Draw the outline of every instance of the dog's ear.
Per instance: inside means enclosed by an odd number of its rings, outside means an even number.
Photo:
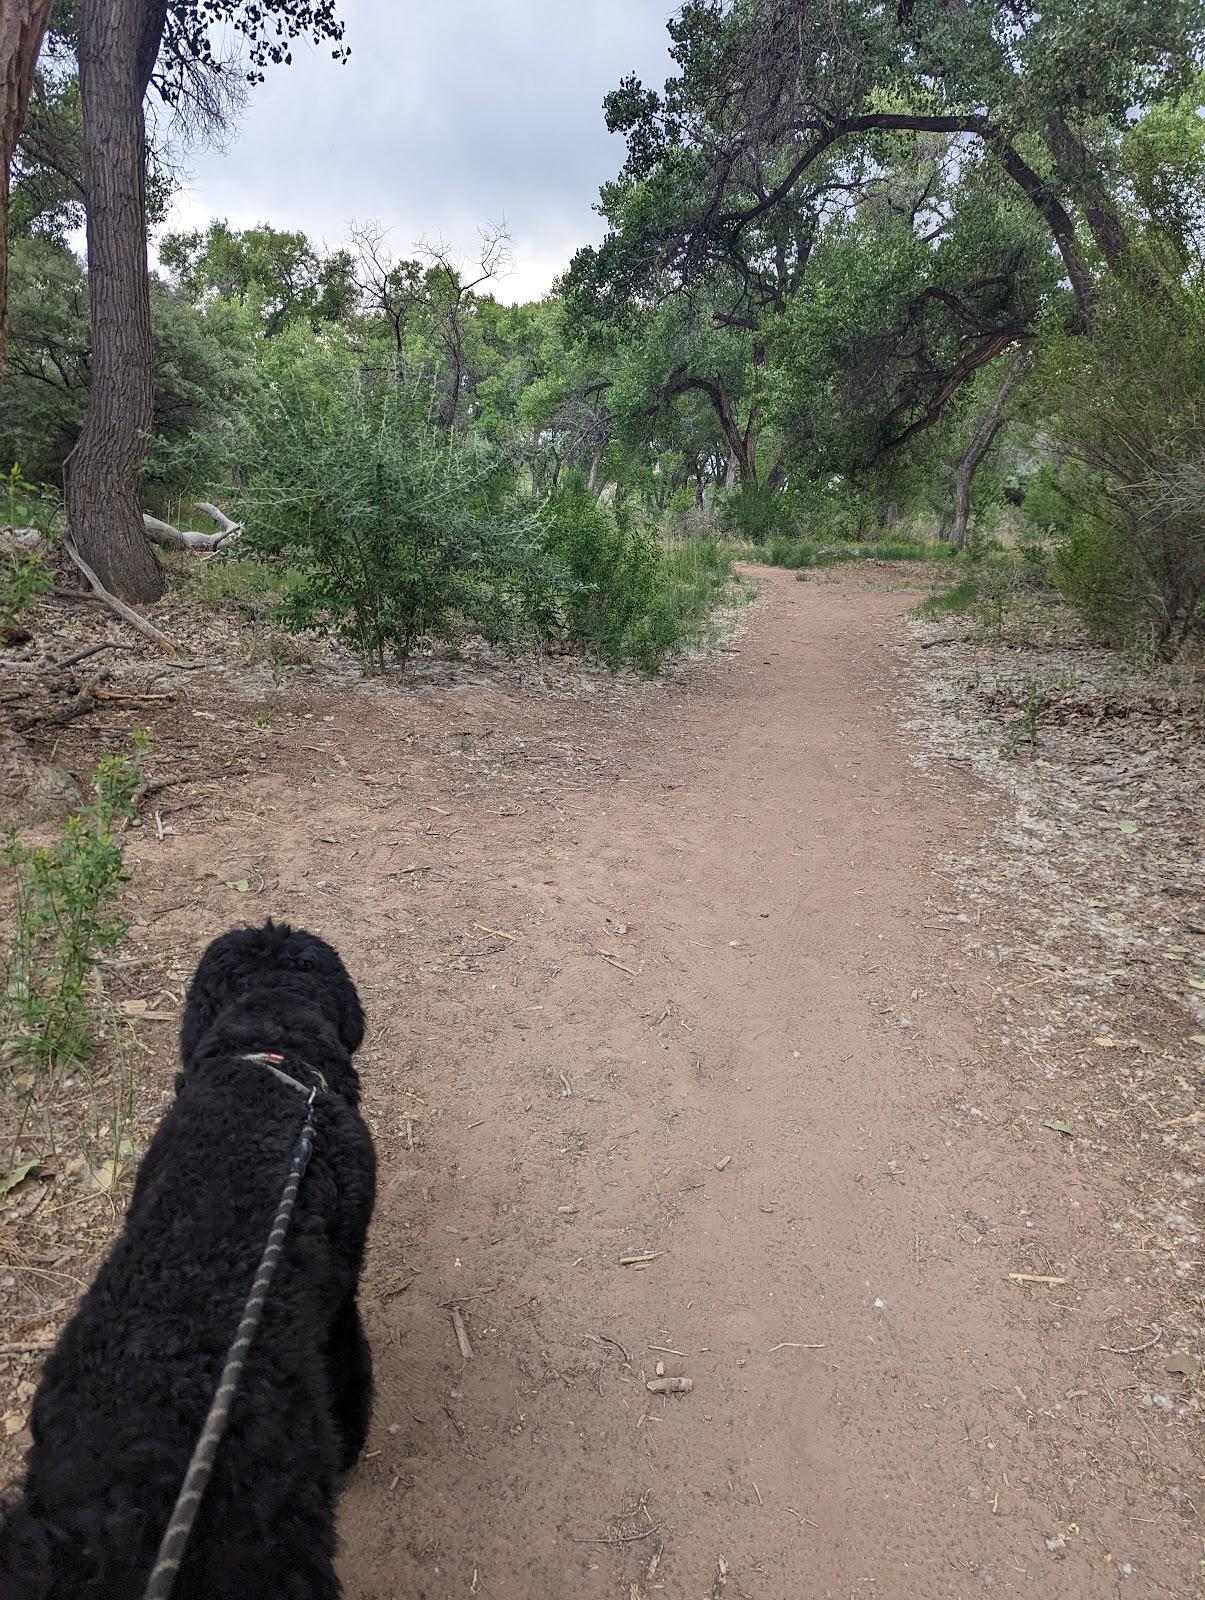
[[[182,1021],[180,1041],[181,1059],[186,1067],[206,1034],[210,1031],[218,1016],[230,1003],[233,993],[237,992],[239,971],[245,964],[246,933],[242,930],[232,930],[211,942],[203,954],[188,990]]]
[[[354,1054],[359,1048],[363,1040],[365,1029],[365,1019],[363,1009],[355,986],[349,976],[344,984],[339,987],[339,1002],[340,1010],[339,1031],[342,1041],[350,1053]]]
[[[295,962],[298,968],[318,975],[329,987],[337,1008],[337,1028],[341,1041],[350,1053],[354,1054],[364,1038],[365,1020],[357,989],[336,950],[323,939],[296,931],[294,940],[303,941]]]

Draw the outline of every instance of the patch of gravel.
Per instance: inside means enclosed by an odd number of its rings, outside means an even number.
[[[941,867],[952,884],[964,950],[985,966],[1008,1019],[998,1043],[1012,1058],[1026,1058],[1083,1162],[1102,1164],[1124,1181],[1105,1224],[1150,1283],[1154,1317],[1176,1343],[1199,1347],[1205,1135],[1202,1107],[1205,1066],[1205,676],[1194,667],[1141,669],[1055,625],[1047,614],[1023,636],[999,637],[975,633],[950,639],[941,626],[913,619],[901,651],[912,669],[913,693],[906,729],[916,745],[915,766],[942,784],[952,767],[971,771],[998,805],[974,855],[945,857]]]

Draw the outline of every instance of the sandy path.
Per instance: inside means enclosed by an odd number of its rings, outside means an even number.
[[[892,625],[911,597],[797,583],[778,572],[740,650],[711,670],[710,691],[653,698],[637,720],[610,730],[602,775],[586,783],[554,766],[533,804],[488,806],[450,851],[443,905],[476,934],[463,977],[418,979],[413,996],[390,983],[388,941],[368,956],[374,912],[398,892],[374,881],[374,857],[341,862],[340,895],[361,905],[341,936],[385,1033],[364,1064],[385,1169],[367,1295],[380,1390],[370,1455],[345,1495],[343,1572],[352,1599],[478,1594],[526,1600],[603,1596],[916,1597],[1098,1593],[1100,1553],[1055,1567],[1043,1543],[1060,1507],[1026,1390],[1052,1396],[1075,1383],[1074,1352],[1052,1364],[1032,1319],[1059,1317],[1005,1277],[1014,1259],[979,1247],[990,1228],[1062,1243],[1075,1225],[1065,1168],[996,1150],[962,1099],[976,1072],[976,1034],[925,923],[930,859],[961,803],[915,781],[889,709]],[[461,1299],[477,1359],[462,1368],[443,1301]],[[668,1372],[695,1380],[685,1399],[648,1394],[661,1346]],[[382,833],[416,816],[413,793],[377,805]],[[473,854],[494,858],[490,883],[454,884]],[[467,739],[489,710],[467,700]],[[647,1266],[618,1263],[644,1250],[657,1253]]]
[[[382,1173],[363,1300],[379,1377],[369,1450],[341,1501],[348,1600],[654,1600],[967,1600],[980,1596],[1185,1600],[1197,1591],[1195,1401],[1166,1358],[1192,1338],[1168,1278],[1195,1243],[1168,1254],[1162,1214],[1192,1183],[1172,1162],[1153,1212],[1132,1180],[1185,1102],[1170,1094],[1127,1121],[1106,1080],[1082,1076],[1083,1028],[1051,1022],[1047,967],[1016,959],[1016,894],[1039,890],[1059,862],[1056,839],[1038,856],[1021,816],[992,831],[964,756],[912,766],[920,682],[899,678],[904,614],[914,601],[895,573],[798,581],[775,570],[736,647],[643,686],[563,670],[431,661],[419,683],[346,683],[332,671],[239,681],[246,701],[190,679],[153,716],[166,826],[130,830],[132,935],[112,973],[148,1124],[174,1080],[170,1016],[202,948],[222,926],[272,913],[329,934],[362,987],[371,1030],[359,1060]],[[84,1238],[59,1238],[56,1206],[42,1205],[18,1261],[29,1262],[9,1338],[40,1340],[93,1267],[110,1214]],[[19,1343],[6,1356],[5,1476],[18,1464],[31,1361]],[[1000,890],[988,918],[958,901],[976,860]],[[1097,1083],[1101,1102],[1070,1140],[1049,1125]],[[648,1393],[658,1359],[696,1384],[683,1398]],[[94,729],[63,734],[81,772],[94,762]],[[460,1360],[449,1304],[461,1303],[475,1359]],[[1160,1035],[1117,1011],[1118,1034]],[[1051,1275],[1058,1283],[1010,1283],[1009,1273]],[[1143,1044],[1143,1074],[1168,1068]],[[133,711],[105,733],[122,745]]]
[[[158,760],[182,785],[164,798],[170,829],[130,832],[133,932],[115,980],[148,1020],[129,1024],[148,1120],[172,1090],[171,1012],[204,944],[230,922],[282,915],[334,938],[363,991],[371,1027],[360,1065],[383,1174],[363,1296],[380,1389],[369,1449],[342,1500],[343,1571],[349,1600],[595,1600],[969,1600],[973,1595],[1182,1600],[1193,1591],[1195,1464],[1184,1417],[1151,1427],[1166,1351],[1127,1355],[1155,1312],[1134,1247],[1110,1223],[1128,1204],[1117,1166],[1083,1167],[1075,1143],[1041,1127],[1061,1103],[1034,1062],[1021,1060],[996,996],[1003,970],[965,948],[940,854],[987,849],[967,767],[937,763],[949,782],[922,777],[900,726],[918,700],[895,649],[912,595],[893,577],[806,581],[766,571],[764,602],[744,616],[739,647],[644,686],[566,673],[567,695],[466,660],[405,688],[299,675],[240,704],[191,682],[157,712]],[[50,1234],[35,1246],[70,1290],[92,1267]],[[695,1385],[680,1399],[647,1392],[658,1359]],[[1044,969],[1021,966],[1011,1000],[1040,1005]],[[461,1303],[476,1359],[460,1361],[448,1303]],[[71,1302],[25,1309],[15,1338]],[[1067,1279],[1053,1286],[1010,1283],[1014,1270]]]

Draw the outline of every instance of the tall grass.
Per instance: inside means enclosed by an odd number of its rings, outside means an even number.
[[[734,574],[734,552],[731,544],[712,537],[688,539],[665,544],[662,568],[663,578],[673,597],[673,608],[681,620],[687,635],[695,635],[704,627],[712,613],[719,607],[739,595],[739,581]]]
[[[833,565],[865,561],[893,562],[897,561],[920,562],[950,560],[952,552],[944,543],[896,539],[862,542],[824,541],[778,537],[763,546],[755,547],[749,558],[792,570],[829,567]]]

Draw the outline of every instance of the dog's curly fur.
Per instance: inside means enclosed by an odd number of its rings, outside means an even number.
[[[333,948],[313,935],[269,922],[263,929],[234,929],[209,945],[191,986],[183,1019],[178,1090],[142,1161],[122,1234],[50,1357],[33,1405],[31,1447],[22,1495],[0,1528],[0,1595],[5,1600],[134,1600],[141,1596],[244,1306],[305,1115],[302,1097],[244,1055],[271,1051],[285,1056],[285,1070],[304,1079],[303,1062],[321,1071],[330,1089],[316,1101],[314,1150],[278,1270],[174,1591],[176,1600],[326,1600],[340,1592],[333,1564],[335,1475],[355,1461],[364,1443],[371,1405],[371,1359],[355,1299],[376,1184],[373,1142],[358,1109],[359,1083],[351,1058],[363,1039],[363,1015],[355,988]]]

